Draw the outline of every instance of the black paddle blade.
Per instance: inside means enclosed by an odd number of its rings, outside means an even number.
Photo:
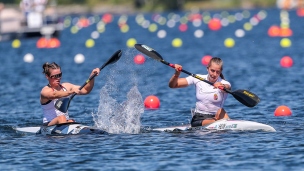
[[[231,92],[231,93],[235,99],[236,99],[243,104],[248,107],[253,107],[257,105],[260,101],[259,97],[253,93],[246,90],[237,90],[233,92]]]
[[[163,60],[162,56],[160,54],[150,47],[146,45],[140,44],[135,44],[134,46],[137,50],[146,55],[156,60],[161,61]]]
[[[56,109],[64,113],[66,113],[68,110],[70,103],[71,99],[68,97],[64,98],[61,98],[56,101],[55,106]]]
[[[100,69],[101,70],[106,66],[113,63],[117,62],[120,58],[122,54],[122,50],[119,50],[115,52],[108,60],[108,61],[101,66]]]

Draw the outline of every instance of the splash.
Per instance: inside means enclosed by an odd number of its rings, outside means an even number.
[[[140,133],[141,125],[141,120],[140,122],[141,115],[144,111],[144,105],[142,96],[138,89],[138,74],[134,69],[134,65],[135,64],[131,63],[133,58],[128,57],[126,58],[121,58],[119,65],[119,68],[117,65],[112,67],[107,75],[106,84],[102,88],[100,92],[100,98],[98,110],[96,113],[92,113],[93,119],[95,123],[95,126],[110,133],[118,134],[123,133],[137,134]],[[128,56],[134,56],[133,54],[129,54],[129,51],[124,53]]]
[[[110,96],[111,89],[107,86],[102,88],[100,95],[100,101],[97,114],[93,114],[93,119],[97,127],[110,133],[125,133],[136,134],[140,132],[141,124],[140,119],[141,115],[144,111],[144,109],[142,97],[136,86],[132,87],[127,94],[127,100],[121,103],[117,102],[115,99]]]

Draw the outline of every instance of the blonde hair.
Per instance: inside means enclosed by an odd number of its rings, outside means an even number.
[[[43,67],[43,72],[42,73],[47,75],[50,76],[50,69],[61,69],[61,67],[57,64],[55,62],[49,63],[47,62],[43,64],[42,69]]]
[[[210,67],[212,62],[218,65],[220,65],[221,69],[221,72],[220,77],[223,79],[225,79],[223,73],[222,75],[223,65],[223,60],[222,62],[221,58],[217,57],[213,57],[213,59],[212,57],[207,66],[208,69]]]

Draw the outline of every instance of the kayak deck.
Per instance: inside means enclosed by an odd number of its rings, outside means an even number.
[[[276,132],[276,131],[272,126],[256,122],[251,121],[241,120],[222,119],[215,122],[206,126],[195,127],[191,127],[191,125],[189,124],[178,126],[167,127],[161,128],[155,128],[151,130],[156,131],[162,131],[166,132],[177,131],[198,130],[225,130],[244,131],[254,131],[259,130],[269,132]]]
[[[19,133],[29,133],[47,135],[68,135],[83,134],[87,134],[96,133],[103,134],[107,132],[100,129],[84,125],[74,122],[73,123],[69,123],[59,124],[51,126],[43,126],[33,127],[29,127],[13,128]]]

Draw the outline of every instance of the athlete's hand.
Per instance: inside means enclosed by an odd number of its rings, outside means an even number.
[[[73,93],[79,94],[80,91],[78,87],[74,87],[70,88],[70,94],[75,94]]]
[[[182,66],[178,64],[174,64],[175,71],[175,75],[180,75],[182,68]]]
[[[225,87],[224,84],[223,84],[220,82],[215,82],[214,85],[214,87],[219,89],[224,90]]]
[[[90,76],[94,75],[96,72],[96,76],[99,75],[100,71],[100,69],[99,68],[94,68],[96,69],[93,69]]]

